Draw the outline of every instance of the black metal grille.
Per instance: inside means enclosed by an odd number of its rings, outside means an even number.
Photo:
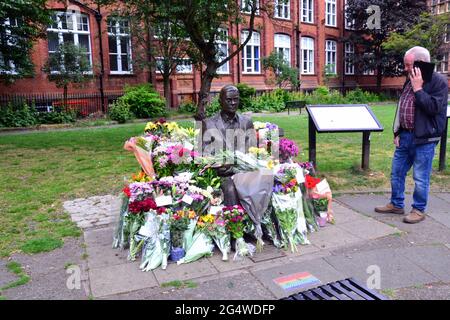
[[[317,287],[306,291],[291,295],[280,300],[387,300],[389,299],[373,290],[367,288],[356,280],[352,278],[347,278],[349,279],[342,280]]]

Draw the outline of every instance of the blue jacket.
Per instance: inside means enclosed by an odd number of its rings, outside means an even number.
[[[424,83],[422,90],[415,92],[415,109],[414,124],[415,144],[420,144],[439,141],[445,129],[447,118],[448,92],[448,83],[446,77],[438,73],[434,72],[431,81]],[[398,105],[393,127],[394,135],[395,136],[399,135],[401,130],[399,116],[399,103]],[[407,82],[405,82],[404,88]]]

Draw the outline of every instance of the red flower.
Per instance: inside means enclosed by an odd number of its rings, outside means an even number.
[[[126,194],[128,198],[131,196],[131,192],[129,187],[127,186],[125,187],[124,187],[122,191]]]
[[[306,175],[305,178],[305,184],[308,189],[311,189],[315,187],[321,180],[322,179],[311,177],[310,175]]]
[[[161,214],[165,213],[167,209],[165,207],[161,207],[157,209],[157,213],[160,214]]]
[[[160,118],[158,121],[158,123],[163,124],[166,122],[165,118]]]

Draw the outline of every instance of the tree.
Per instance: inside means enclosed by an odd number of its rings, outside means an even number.
[[[228,0],[169,0],[169,15],[174,23],[180,22],[189,37],[191,45],[187,51],[194,64],[202,63],[201,84],[199,95],[198,111],[195,117],[198,121],[205,117],[205,110],[209,100],[209,95],[212,81],[217,75],[217,69],[221,66],[225,64],[242,51],[245,46],[250,40],[255,29],[255,14],[270,11],[272,3],[266,5],[263,0],[246,0],[242,1]],[[232,24],[246,24],[248,32],[246,38],[241,41],[229,33],[226,37],[234,46],[234,50],[229,50],[228,55],[223,55],[220,50],[216,42],[223,34],[222,28]],[[243,13],[238,2],[246,5]]]
[[[447,31],[447,27],[450,23],[450,13],[448,13],[437,15],[433,15],[428,12],[421,14],[420,19],[417,24],[414,25],[409,28],[403,33],[393,32],[382,45],[383,49],[394,54],[402,55],[410,48],[416,46],[421,46],[427,48],[430,52],[431,57],[435,59],[442,53],[442,49]]]
[[[0,80],[11,83],[14,79],[32,75],[34,74],[34,67],[30,55],[34,40],[45,36],[45,30],[50,21],[50,17],[51,11],[46,8],[46,0],[2,0],[0,3]]]
[[[78,46],[71,43],[62,43],[56,52],[50,55],[42,70],[47,73],[49,80],[54,82],[58,88],[64,88],[64,106],[67,107],[67,93],[69,84],[79,84],[84,82],[88,79],[87,72],[91,71],[91,67],[84,48]]]
[[[346,15],[348,21],[353,21],[353,26],[355,30],[351,33],[350,37],[343,40],[352,42],[361,49],[355,56],[355,64],[359,65],[360,71],[377,70],[377,89],[381,90],[381,81],[384,76],[397,76],[401,74],[402,56],[395,52],[385,50],[382,45],[385,40],[394,32],[401,34],[406,30],[418,22],[420,14],[427,9],[425,0],[348,0],[347,4]],[[373,53],[373,56],[364,53]]]
[[[186,58],[189,44],[187,40],[187,34],[179,21],[171,19],[171,15],[170,3],[163,1],[156,3],[151,6],[143,7],[149,1],[145,0],[143,4],[141,0],[130,0],[127,7],[128,15],[133,17],[132,22],[132,32],[140,46],[143,50],[136,50],[137,56],[142,65],[150,69],[157,69],[163,78],[164,94],[166,101],[166,107],[169,108],[172,103],[171,95],[170,78],[175,72],[182,61]],[[150,34],[146,33],[144,28],[151,28]],[[142,21],[148,21],[148,23],[142,23]]]
[[[265,70],[271,70],[275,76],[275,80],[276,85],[280,88],[288,86],[290,84],[291,86],[296,88],[299,87],[300,83],[298,76],[298,71],[296,68],[292,68],[281,53],[274,51],[268,56],[262,59],[262,65]]]

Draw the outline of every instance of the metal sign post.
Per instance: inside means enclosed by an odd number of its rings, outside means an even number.
[[[450,106],[447,106],[447,118],[446,125],[445,129],[441,138],[440,146],[439,163],[439,171],[444,171],[446,168],[446,149],[447,145],[448,127],[448,119],[450,116]]]

